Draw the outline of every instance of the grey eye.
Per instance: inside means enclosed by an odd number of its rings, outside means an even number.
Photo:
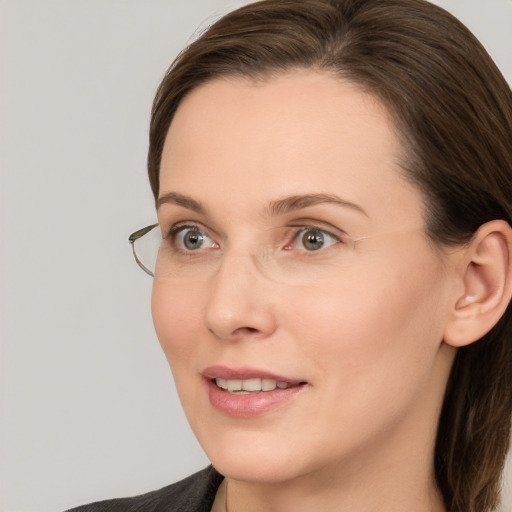
[[[201,248],[208,237],[201,231],[196,228],[185,227],[177,233],[177,243],[187,249],[193,251]]]
[[[193,250],[200,248],[203,244],[204,238],[200,232],[189,231],[185,234],[184,239],[184,244],[188,249]]]

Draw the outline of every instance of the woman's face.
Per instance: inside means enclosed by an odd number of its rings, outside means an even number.
[[[161,166],[158,217],[165,238],[153,287],[152,308],[157,334],[172,369],[181,401],[193,430],[215,467],[226,475],[239,480],[280,481],[337,469],[342,471],[406,456],[415,448],[415,457],[431,456],[435,424],[453,354],[441,343],[455,289],[450,256],[433,247],[424,234],[422,195],[400,175],[401,148],[383,105],[354,86],[319,73],[297,71],[259,82],[233,78],[213,81],[194,90],[180,105],[166,138]]]

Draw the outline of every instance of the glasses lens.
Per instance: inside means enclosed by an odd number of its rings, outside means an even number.
[[[160,230],[157,223],[142,229],[134,233],[129,237],[129,241],[132,246],[133,252],[137,263],[145,272],[152,276],[154,276],[156,262],[162,239]]]

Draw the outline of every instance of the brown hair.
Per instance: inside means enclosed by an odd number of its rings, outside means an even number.
[[[426,231],[437,244],[460,244],[468,241],[481,224],[493,219],[503,219],[512,224],[512,92],[490,57],[469,30],[444,10],[423,0],[267,0],[245,6],[220,19],[179,55],[165,76],[157,92],[152,111],[148,165],[151,186],[156,198],[159,190],[159,169],[164,140],[175,112],[185,95],[203,83],[221,76],[264,77],[295,68],[313,68],[356,83],[382,100],[393,116],[407,151],[404,173],[422,190],[426,201]],[[500,322],[482,339],[458,351],[450,377],[440,418],[435,454],[436,478],[449,512],[489,512],[498,505],[502,470],[509,445],[512,412],[512,313],[510,305]]]

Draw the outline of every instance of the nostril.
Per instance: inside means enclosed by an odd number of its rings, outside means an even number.
[[[248,327],[241,327],[236,329],[233,334],[255,334],[260,332],[260,330],[256,328],[247,326]]]

